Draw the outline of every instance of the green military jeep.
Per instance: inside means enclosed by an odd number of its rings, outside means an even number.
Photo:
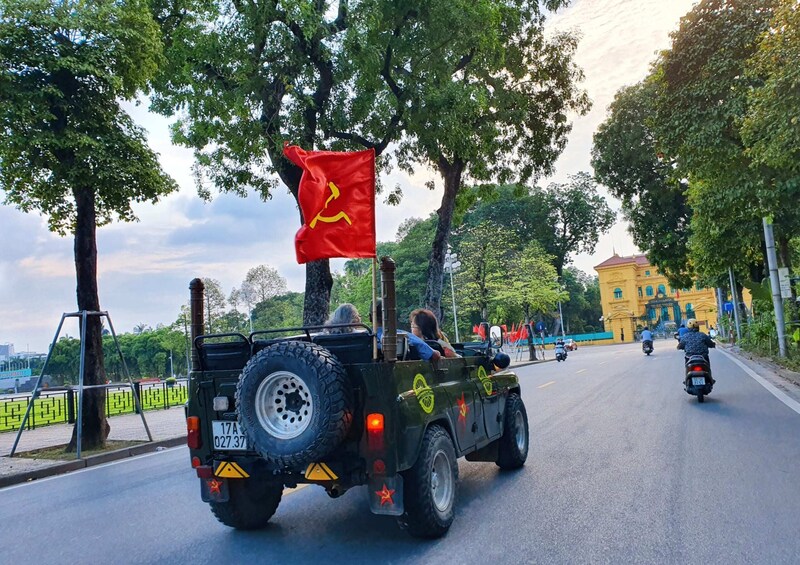
[[[509,356],[494,353],[490,342],[456,346],[462,357],[431,362],[410,359],[405,334],[397,334],[394,322],[393,263],[383,260],[385,324],[382,349],[377,354],[376,339],[370,327],[358,325],[352,333],[324,333],[321,327],[258,331],[251,334],[203,335],[202,281],[192,281],[193,366],[187,409],[188,442],[192,463],[201,481],[201,496],[222,523],[241,530],[264,527],[278,507],[284,488],[304,483],[319,484],[334,498],[354,487],[365,485],[372,513],[392,515],[414,536],[437,537],[446,534],[454,518],[457,495],[458,458],[496,463],[503,470],[524,466],[528,450],[528,424],[517,375],[507,370]]]

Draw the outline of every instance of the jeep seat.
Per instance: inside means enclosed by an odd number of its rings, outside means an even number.
[[[196,337],[195,342],[198,353],[201,370],[206,371],[231,370],[242,370],[251,356],[251,343],[243,334],[211,334]],[[232,337],[239,338],[233,341],[206,342],[213,338],[230,338]]]
[[[372,362],[372,352],[373,334],[369,332],[357,332],[332,334],[323,333],[312,336],[312,342],[317,344],[329,350],[344,365],[360,363],[368,363]]]

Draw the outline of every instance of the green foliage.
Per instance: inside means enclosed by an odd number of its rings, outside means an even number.
[[[503,270],[506,275],[495,290],[495,297],[497,301],[519,307],[523,311],[526,323],[530,321],[534,313],[542,313],[552,310],[560,300],[564,301],[569,298],[569,294],[561,290],[556,270],[552,263],[554,258],[546,254],[537,242],[529,242],[521,251],[513,256],[511,261]]]
[[[170,356],[171,351],[173,368],[176,375],[188,375],[187,366],[187,339],[182,328],[160,327],[156,330],[150,329],[137,333],[125,333],[117,335],[122,353],[129,372],[132,378],[163,378],[171,375]],[[55,385],[76,385],[78,381],[80,354],[80,340],[69,337],[62,337],[56,344],[48,366],[47,373]],[[123,366],[111,335],[106,335],[102,338],[107,378],[114,382],[121,382],[126,380]]]
[[[691,285],[694,277],[688,257],[688,250],[692,212],[687,201],[686,186],[672,175],[673,162],[659,152],[655,127],[655,103],[658,92],[656,80],[648,79],[638,84],[619,90],[610,108],[610,115],[595,133],[592,154],[592,165],[597,179],[608,188],[611,194],[622,201],[623,212],[630,225],[629,230],[636,245],[647,252],[648,258],[666,276],[672,285],[679,288]]]
[[[749,106],[742,130],[742,135],[749,148],[748,154],[757,164],[790,171],[795,177],[800,171],[800,118],[797,114],[797,109],[800,105],[800,64],[800,12],[796,0],[781,0],[769,27],[769,31],[764,32],[760,38],[757,52],[748,63],[748,70],[751,75],[764,79],[749,94]]]
[[[254,330],[263,330],[290,327],[299,327],[303,325],[303,303],[304,297],[302,293],[292,292],[270,298],[257,304],[253,310],[254,324]]]
[[[554,229],[551,247],[544,249],[553,256],[555,268],[560,276],[571,254],[583,252],[593,253],[600,235],[608,231],[614,223],[615,215],[604,198],[597,193],[596,183],[588,173],[582,172],[570,176],[568,183],[552,183],[541,193],[541,201],[545,204],[547,212],[546,223]]]
[[[155,72],[162,59],[159,32],[143,0],[52,1],[48,0],[1,0],[0,5],[0,122],[0,187],[5,193],[6,201],[26,211],[40,211],[48,217],[50,229],[62,234],[72,231],[76,222],[75,190],[93,190],[96,195],[96,223],[101,226],[116,217],[123,220],[135,220],[131,202],[157,201],[161,196],[178,188],[162,171],[156,156],[147,145],[144,133],[120,107],[120,101],[132,98]]]

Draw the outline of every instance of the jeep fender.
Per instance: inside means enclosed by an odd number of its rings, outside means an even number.
[[[453,424],[447,411],[432,414],[424,419],[420,419],[420,411],[415,397],[405,398],[401,396],[398,400],[398,406],[397,415],[398,419],[397,452],[397,472],[401,472],[413,466],[417,459],[420,451],[424,435],[428,427],[433,424],[438,424],[446,429],[456,447],[457,445],[453,432]],[[439,401],[438,396],[445,396],[442,390],[436,394]],[[461,453],[457,451],[459,458]]]

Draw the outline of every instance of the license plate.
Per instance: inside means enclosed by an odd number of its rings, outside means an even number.
[[[234,451],[246,451],[248,447],[246,439],[236,421],[212,421],[213,442],[215,450]]]
[[[692,377],[692,384],[695,386],[703,386],[707,383],[704,377]]]

